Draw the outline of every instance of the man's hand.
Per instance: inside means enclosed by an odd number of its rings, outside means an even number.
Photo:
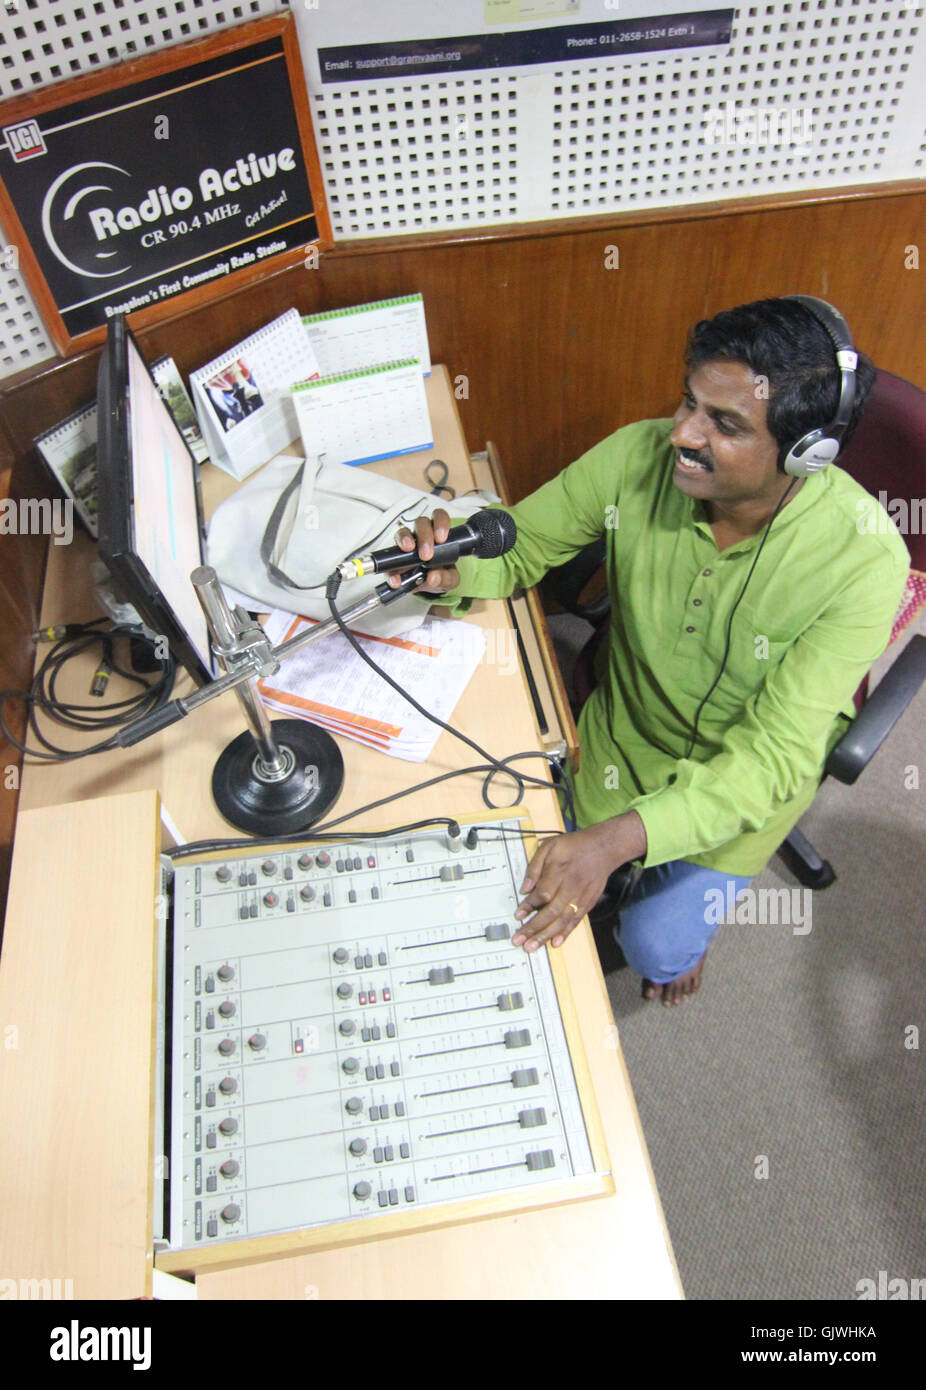
[[[419,517],[415,523],[415,535],[405,526],[396,535],[396,542],[401,548],[410,552],[409,566],[417,562],[417,558],[426,561],[432,557],[435,543],[446,542],[450,529],[450,517],[444,509],[436,509],[432,518]],[[415,591],[423,594],[428,592],[443,593],[455,588],[459,583],[460,577],[456,567],[430,570],[423,584]],[[387,577],[387,583],[394,588],[398,586],[403,571],[393,571]],[[418,557],[411,556],[417,547]]]
[[[523,945],[530,952],[549,941],[556,947],[560,946],[574,927],[598,900],[610,873],[622,865],[645,854],[647,845],[645,829],[638,813],[631,811],[599,824],[546,841],[531,859],[521,890],[525,895],[514,914],[521,924],[512,940],[514,945]]]

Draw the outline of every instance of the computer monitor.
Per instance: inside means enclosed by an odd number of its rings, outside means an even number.
[[[215,670],[207,625],[189,574],[204,562],[204,537],[198,465],[156,384],[122,315],[111,318],[98,376],[98,499],[100,556],[108,567],[119,597],[136,609],[145,624],[156,634],[166,637],[171,651],[200,685],[212,678]]]

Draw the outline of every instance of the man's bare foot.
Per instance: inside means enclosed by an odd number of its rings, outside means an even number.
[[[642,989],[643,998],[647,1000],[661,999],[664,1006],[679,1005],[687,996],[692,995],[699,989],[707,952],[693,969],[665,984],[660,984],[644,979]]]

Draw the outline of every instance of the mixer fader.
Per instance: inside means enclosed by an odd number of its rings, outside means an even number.
[[[511,1193],[514,1207],[532,1203],[523,1193],[572,1180],[599,1174],[547,951],[528,953],[510,944],[527,858],[519,817],[464,825],[458,835],[439,827],[378,839],[255,848],[249,855],[177,862],[174,885],[170,1194],[170,1250],[198,1250],[227,1241],[417,1211],[423,1216],[442,1205]]]

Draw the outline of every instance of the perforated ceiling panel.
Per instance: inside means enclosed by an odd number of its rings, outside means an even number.
[[[902,0],[772,0],[738,9],[730,46],[479,74],[348,83],[309,92],[335,234],[341,239],[414,233],[707,201],[804,188],[822,188],[922,176],[926,166],[926,27],[923,6]],[[0,0],[0,92],[4,97],[285,8],[274,0],[84,0]],[[39,319],[16,273],[0,268],[0,374],[7,375],[52,353]],[[294,6],[304,50],[311,43],[314,3]],[[579,19],[595,16],[583,3]]]

